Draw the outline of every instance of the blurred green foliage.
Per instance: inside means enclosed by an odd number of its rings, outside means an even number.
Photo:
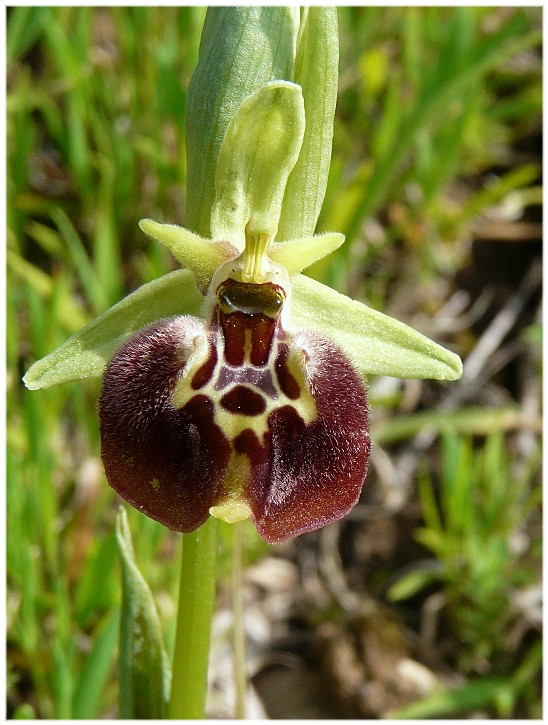
[[[467,674],[481,672],[488,662],[497,687],[485,686],[481,703],[466,703],[466,689],[461,700],[448,709],[448,703],[440,703],[440,710],[430,714],[441,715],[480,706],[498,705],[501,717],[510,717],[517,701],[538,677],[542,661],[538,642],[533,643],[523,659],[531,661],[527,668],[529,679],[514,678],[515,688],[499,675],[521,670],[521,656],[514,643],[525,601],[531,600],[530,612],[540,614],[540,542],[524,535],[528,521],[540,502],[541,489],[532,485],[540,463],[540,447],[524,470],[520,470],[507,453],[503,434],[495,431],[487,437],[482,448],[476,451],[471,437],[443,434],[438,502],[430,471],[425,466],[419,479],[419,496],[425,524],[415,532],[415,538],[436,558],[436,567],[429,561],[423,566],[419,565],[390,588],[389,595],[392,600],[403,600],[435,582],[440,582],[448,623],[460,645],[456,658],[459,671]],[[505,686],[509,697],[501,704],[498,699]],[[428,713],[414,710],[412,717],[425,717]]]
[[[97,384],[70,385],[34,393],[24,390],[20,380],[28,365],[53,350],[73,332],[134,288],[176,267],[166,250],[144,238],[136,223],[143,217],[183,224],[185,182],[183,123],[185,94],[198,54],[204,7],[14,7],[7,10],[7,498],[8,502],[8,716],[21,718],[95,718],[116,716],[115,669],[120,591],[114,538],[115,497],[105,482],[98,457]],[[542,36],[540,8],[343,8],[338,11],[341,35],[340,88],[330,180],[318,230],[346,233],[349,241],[331,261],[321,262],[312,273],[342,291],[347,291],[386,311],[397,285],[413,289],[422,283],[429,294],[409,298],[407,309],[435,312],[446,301],[434,281],[446,279],[448,285],[467,262],[472,222],[488,208],[512,198],[521,210],[540,204],[538,160],[516,158],[510,148],[541,128],[541,65],[538,45]],[[139,567],[154,592],[171,651],[176,577],[176,537],[134,510],[128,512]],[[473,598],[463,610],[458,603],[472,582],[453,571],[448,580],[463,641],[474,638],[467,633],[498,625],[506,599],[499,597],[493,625],[466,619],[480,616]],[[500,477],[503,459],[493,455],[493,441],[483,454],[483,475],[465,482],[490,489],[491,476]],[[426,542],[445,567],[450,566],[443,547],[450,546],[455,528],[437,530],[438,542]],[[447,456],[473,456],[468,439],[445,442]],[[249,557],[259,556],[265,549],[251,530],[247,533]],[[505,499],[511,487],[502,484],[497,505],[515,506]],[[492,592],[505,570],[490,562],[496,574]]]

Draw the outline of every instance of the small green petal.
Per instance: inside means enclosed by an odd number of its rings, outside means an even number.
[[[338,87],[338,33],[337,10],[333,7],[311,7],[304,10],[298,40],[294,72],[291,79],[302,87],[306,118],[306,130],[298,161],[288,180],[277,237],[280,241],[313,234],[324,198],[330,165],[334,118]]]
[[[212,238],[228,240],[242,251],[245,245],[245,229],[250,235],[267,234],[273,237],[276,233],[287,179],[297,160],[305,128],[304,106],[301,89],[298,85],[284,81],[274,81],[264,86],[244,100],[229,125],[220,151],[215,182],[215,201],[212,209],[211,224]]]
[[[459,357],[406,325],[345,296],[318,282],[298,274],[292,281],[291,324],[296,328],[315,328],[325,333],[347,353],[362,374],[386,375],[405,379],[410,378],[448,380],[456,380],[462,376],[462,363]]]
[[[300,15],[298,7],[248,7],[209,8],[203,30],[198,64],[192,77],[187,96],[185,130],[187,161],[187,198],[186,221],[187,226],[204,237],[211,237],[210,224],[210,213],[214,198],[216,168],[221,145],[230,121],[244,99],[267,82],[278,79],[290,80],[292,76]]]
[[[180,226],[168,224],[161,224],[149,219],[143,219],[138,224],[144,233],[165,245],[170,251],[180,264],[190,269],[195,275],[197,284],[200,290],[205,292],[216,269],[222,264],[238,256],[238,250],[228,242],[205,239]]]
[[[333,252],[343,244],[345,239],[344,235],[339,233],[326,233],[326,234],[303,238],[279,243],[275,242],[271,246],[269,254],[272,260],[285,267],[290,275],[296,274],[322,258]]]
[[[126,338],[139,329],[158,319],[175,315],[198,314],[204,298],[197,289],[193,274],[187,270],[176,270],[140,287],[80,330],[52,353],[33,364],[23,379],[26,386],[32,390],[46,388],[59,383],[101,376],[107,363]]]

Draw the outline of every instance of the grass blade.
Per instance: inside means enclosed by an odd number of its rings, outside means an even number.
[[[118,635],[120,623],[120,611],[117,609],[111,613],[96,639],[93,647],[81,671],[74,690],[72,714],[73,719],[94,719],[100,716],[101,697],[111,669],[118,642]]]

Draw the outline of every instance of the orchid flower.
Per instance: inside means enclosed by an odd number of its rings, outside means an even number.
[[[300,82],[280,80],[267,81],[241,99],[227,123],[214,164],[214,184],[200,184],[211,196],[208,220],[191,224],[201,233],[144,219],[139,225],[145,233],[166,245],[183,268],[144,285],[78,332],[55,352],[33,365],[24,378],[28,388],[37,389],[65,381],[103,375],[100,411],[102,457],[109,484],[138,509],[174,530],[192,532],[211,515],[231,523],[251,517],[261,537],[273,544],[341,518],[357,503],[366,476],[371,444],[365,379],[368,374],[453,380],[462,375],[461,359],[409,327],[300,273],[345,241],[339,232],[312,236],[324,192],[331,141],[333,93],[315,108],[303,95],[312,63],[310,46],[302,50],[307,34],[300,29]],[[319,8],[310,23],[326,17]]]

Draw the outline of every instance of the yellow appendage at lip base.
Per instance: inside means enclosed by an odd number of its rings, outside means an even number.
[[[228,523],[235,523],[246,519],[251,516],[251,510],[248,505],[242,502],[234,500],[230,500],[222,504],[209,508],[209,513],[214,517]]]
[[[226,490],[230,492],[224,501],[210,508],[209,513],[216,518],[229,523],[234,523],[251,517],[251,510],[249,506],[242,498],[242,491],[243,485],[249,479],[250,473],[250,466],[246,457],[233,453],[228,469],[225,475],[225,480]]]

